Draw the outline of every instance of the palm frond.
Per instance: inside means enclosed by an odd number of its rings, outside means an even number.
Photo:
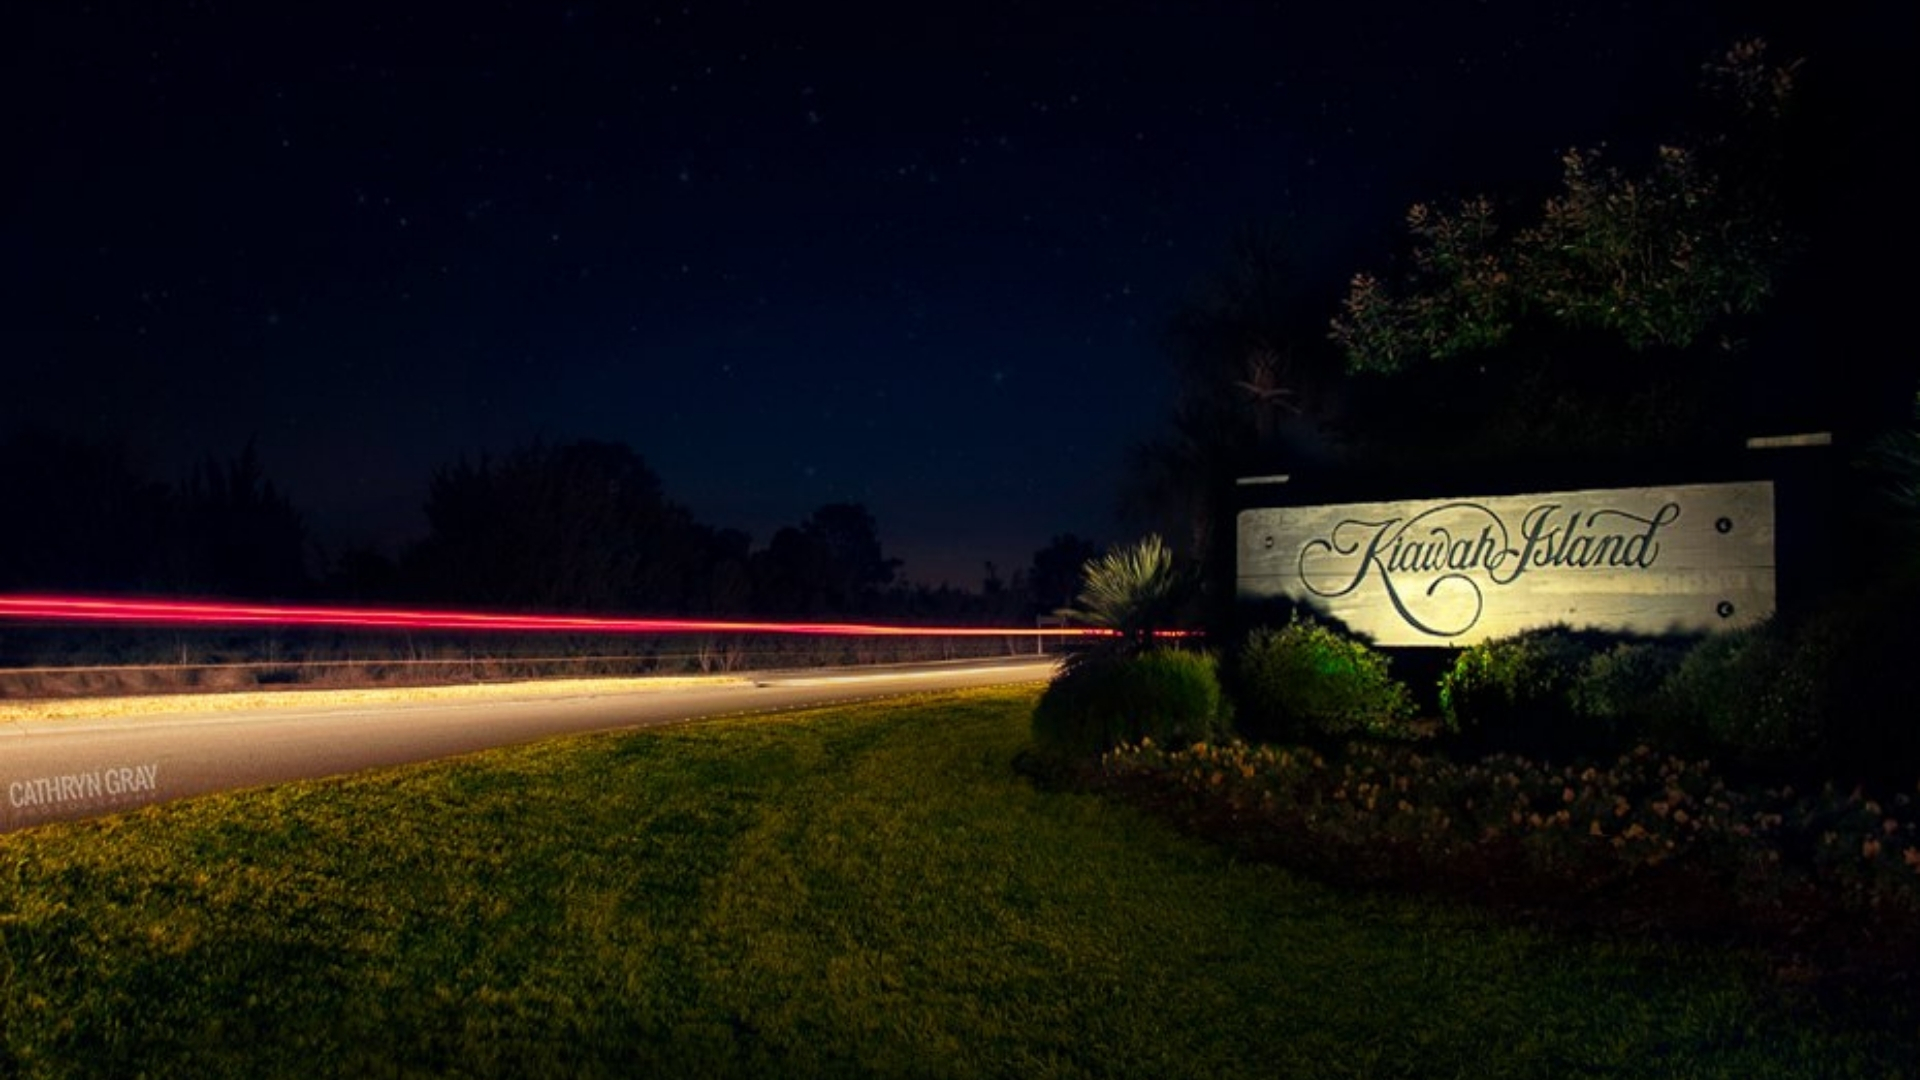
[[[1150,534],[1131,545],[1118,546],[1084,564],[1082,586],[1073,606],[1058,613],[1074,623],[1110,630],[1127,647],[1146,643],[1156,631],[1170,626],[1184,597],[1186,580],[1175,564],[1173,553],[1158,534]]]

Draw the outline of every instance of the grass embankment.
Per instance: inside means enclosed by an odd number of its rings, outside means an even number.
[[[0,838],[0,1075],[458,1075],[1559,1076],[1886,1076],[1912,1068],[1912,1042],[1773,995],[1742,957],[1673,947],[1584,941],[1495,925],[1458,907],[1332,890],[1181,837],[1140,812],[1090,795],[1038,792],[1007,764],[1025,741],[1032,691],[994,691],[561,741],[347,779],[287,785]]]

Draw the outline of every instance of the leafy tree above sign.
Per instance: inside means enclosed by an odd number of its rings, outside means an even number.
[[[1604,164],[1599,150],[1571,150],[1562,157],[1561,191],[1545,201],[1536,224],[1513,233],[1500,228],[1493,203],[1483,197],[1467,199],[1449,211],[1415,204],[1406,217],[1413,240],[1410,270],[1395,284],[1366,273],[1356,275],[1331,330],[1353,372],[1387,372],[1505,345],[1523,323],[1540,320],[1566,329],[1611,331],[1631,349],[1693,346],[1728,316],[1754,313],[1770,295],[1792,247],[1766,164],[1778,143],[1773,135],[1793,94],[1795,66],[1769,63],[1763,42],[1742,42],[1706,69],[1706,90],[1724,115],[1714,135],[1659,148],[1651,165],[1637,175]]]

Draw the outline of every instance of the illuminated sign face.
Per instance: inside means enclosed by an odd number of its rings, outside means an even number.
[[[1732,483],[1247,510],[1238,521],[1238,593],[1244,600],[1286,598],[1333,618],[1382,645],[1459,645],[1555,624],[1645,633],[1688,632],[1751,625],[1774,611],[1774,491],[1768,482]]]

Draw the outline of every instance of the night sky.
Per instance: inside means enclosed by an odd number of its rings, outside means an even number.
[[[9,13],[4,41],[5,199],[0,204],[0,428],[29,423],[127,442],[160,479],[255,440],[265,466],[327,544],[398,544],[424,529],[418,510],[433,466],[538,438],[626,441],[701,520],[766,538],[826,501],[864,502],[909,580],[976,586],[989,558],[1006,574],[1059,531],[1110,541],[1126,446],[1152,435],[1173,384],[1162,341],[1169,315],[1221,268],[1234,231],[1259,223],[1287,235],[1305,277],[1329,295],[1391,251],[1410,201],[1551,184],[1564,148],[1662,137],[1707,56],[1754,32],[1793,48],[1810,27],[1777,27],[1752,4],[1515,2],[1315,5],[1281,3],[657,4],[217,4],[160,0],[109,7],[63,0]]]

